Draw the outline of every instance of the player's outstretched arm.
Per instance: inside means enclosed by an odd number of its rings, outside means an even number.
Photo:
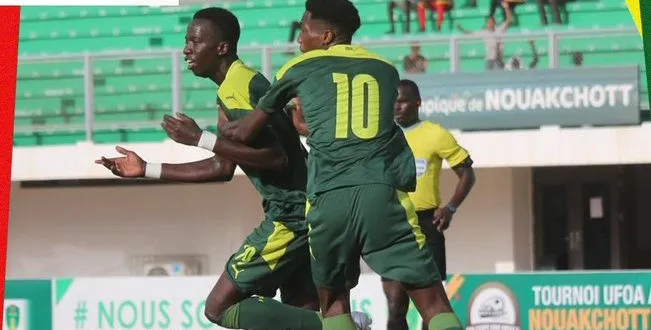
[[[230,181],[234,175],[235,169],[235,165],[231,160],[212,157],[200,161],[178,164],[167,164],[147,163],[138,155],[133,151],[117,146],[116,151],[124,156],[121,157],[111,158],[102,157],[94,162],[100,164],[110,170],[114,175],[124,178],[141,178],[146,177],[156,179],[183,182],[217,182]]]
[[[221,158],[225,157],[242,166],[258,169],[280,171],[286,167],[288,160],[285,152],[279,141],[273,137],[267,137],[267,146],[258,148],[252,147],[243,143],[231,141],[210,132],[202,130],[193,119],[183,114],[179,113],[176,118],[166,115],[161,125],[171,139],[178,143],[193,146],[198,146],[209,151],[213,152]],[[219,120],[220,126],[229,121],[221,109],[219,110],[220,115]]]
[[[198,183],[209,182],[224,182],[229,181],[233,178],[236,166],[234,162],[227,159],[214,157],[195,162],[178,164],[172,164],[166,163],[160,164],[146,163],[146,169],[153,169],[154,172],[146,177],[156,178],[156,167],[160,165],[160,179],[169,181],[190,182]]]

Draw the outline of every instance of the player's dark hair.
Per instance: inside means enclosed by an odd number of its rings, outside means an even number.
[[[239,41],[241,31],[239,22],[236,16],[231,12],[225,9],[216,7],[210,7],[199,10],[195,13],[193,19],[204,19],[210,21],[218,31],[225,42],[229,43],[229,51],[233,54],[237,54],[237,45]]]
[[[309,11],[314,19],[319,19],[325,21],[334,27],[347,37],[351,39],[355,33],[361,26],[361,20],[357,8],[348,0],[307,0],[305,4],[306,11]]]
[[[399,87],[405,87],[411,90],[411,91],[416,98],[419,99],[421,98],[419,89],[417,85],[414,81],[407,79],[401,79],[399,83]]]

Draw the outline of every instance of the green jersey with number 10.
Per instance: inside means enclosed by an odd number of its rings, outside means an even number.
[[[294,97],[299,97],[310,134],[307,140],[310,150],[308,161],[308,194],[316,194],[338,188],[367,184],[387,184],[403,191],[414,191],[416,182],[414,157],[401,129],[395,124],[393,110],[400,78],[398,72],[390,62],[358,46],[348,45],[335,45],[326,50],[316,50],[305,53],[291,60],[279,70],[269,90],[257,105],[267,113],[278,111]]]

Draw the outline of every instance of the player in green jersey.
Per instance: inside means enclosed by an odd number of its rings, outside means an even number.
[[[229,141],[201,129],[194,120],[182,114],[177,117],[165,116],[162,126],[173,141],[190,146],[198,146],[214,152],[216,156],[199,162],[180,164],[158,164],[146,163],[133,151],[117,148],[126,157],[97,160],[120,177],[150,177],[182,182],[227,181],[232,178],[236,165],[240,165],[262,197],[265,219],[246,239],[239,250],[230,257],[222,275],[207,298],[205,314],[209,320],[223,327],[237,329],[261,329],[322,330],[322,324],[318,309],[318,299],[311,275],[307,233],[308,229],[305,218],[306,154],[290,118],[282,113],[271,117],[270,123],[257,138],[246,144]],[[184,52],[189,69],[197,76],[210,79],[218,85],[217,98],[220,125],[235,120],[251,112],[258,101],[268,89],[269,83],[265,77],[242,63],[237,56],[237,44],[240,34],[239,23],[233,14],[221,8],[207,8],[197,12],[188,27]],[[355,315],[358,329],[367,329],[371,320],[360,312]],[[278,288],[281,292],[282,304],[272,300]]]
[[[311,149],[308,158],[307,217],[310,228],[309,236],[313,278],[318,288],[324,329],[354,330],[350,314],[349,292],[357,283],[359,276],[359,260],[360,254],[369,266],[382,277],[400,282],[407,290],[430,329],[461,329],[461,324],[452,310],[417,219],[414,207],[406,193],[415,189],[416,178],[414,157],[401,130],[394,122],[393,109],[399,82],[398,72],[390,62],[361,47],[351,45],[352,37],[361,24],[357,10],[349,0],[307,0],[299,43],[304,54],[291,60],[278,71],[269,90],[250,114],[237,122],[220,125],[220,134],[235,141],[247,142],[253,140],[277,112],[294,97],[299,97],[309,133],[307,141]]]

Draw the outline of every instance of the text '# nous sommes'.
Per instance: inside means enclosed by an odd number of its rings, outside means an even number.
[[[634,88],[634,84],[608,84],[604,85],[576,86],[539,87],[525,88],[488,88],[481,94],[474,94],[467,93],[445,97],[438,96],[432,97],[424,97],[422,103],[420,112],[427,115],[435,113],[447,115],[452,113],[467,112],[496,111],[503,111],[562,110],[587,109],[601,108],[605,106],[627,106],[631,105]]]

